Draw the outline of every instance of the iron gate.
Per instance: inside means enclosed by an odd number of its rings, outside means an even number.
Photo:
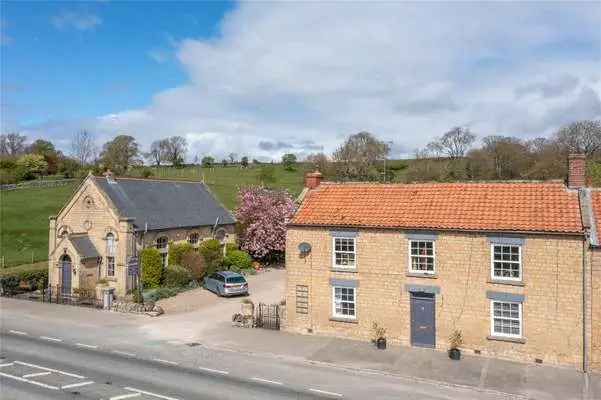
[[[259,303],[255,310],[255,314],[254,323],[255,327],[260,328],[279,330],[280,328],[280,306],[276,304],[269,304]]]

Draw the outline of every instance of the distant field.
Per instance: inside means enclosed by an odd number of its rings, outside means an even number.
[[[4,257],[4,261],[7,266],[46,260],[48,249],[48,217],[57,213],[67,200],[74,189],[74,185],[68,185],[59,187],[47,188],[25,189],[0,192],[0,257]]]
[[[47,260],[48,246],[48,217],[57,213],[71,195],[75,185],[52,188],[25,189],[0,192],[0,256],[4,257],[5,266],[9,266]],[[281,164],[263,164],[261,165],[252,165],[244,169],[237,166],[217,166],[212,169],[189,167],[178,169],[170,167],[150,167],[153,173],[152,177],[180,179],[204,180],[216,196],[228,209],[233,210],[236,205],[236,197],[240,186],[261,184],[261,170],[266,168],[273,170],[273,179],[262,183],[269,187],[286,189],[295,197],[302,191],[304,173],[311,168],[306,164],[298,164],[294,171],[286,171]],[[395,180],[402,179],[404,171],[397,169],[395,173]],[[401,164],[403,161],[394,160],[389,162],[389,169]],[[135,169],[130,175],[141,176],[142,169]]]
[[[234,209],[236,205],[236,197],[240,187],[260,184],[261,168],[273,169],[273,181],[263,182],[265,186],[286,189],[294,196],[298,195],[302,189],[304,172],[310,167],[300,163],[294,171],[288,171],[278,164],[264,164],[258,166],[252,165],[247,168],[242,168],[235,166],[224,167],[219,165],[211,169],[196,167],[175,168],[171,167],[151,167],[153,177],[164,178],[204,180],[211,190],[227,208]],[[134,170],[132,175],[140,175],[142,170]]]

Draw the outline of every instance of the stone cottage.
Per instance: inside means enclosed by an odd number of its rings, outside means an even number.
[[[114,178],[110,172],[101,177],[88,175],[58,214],[49,218],[49,285],[59,287],[63,294],[70,295],[76,289],[94,289],[99,279],[105,279],[118,296],[124,296],[137,282],[128,272],[127,264],[143,247],[156,247],[161,253],[164,268],[168,263],[168,247],[170,242],[187,241],[195,247],[204,239],[216,237],[225,242],[235,241],[235,219],[227,209],[217,201],[204,183],[180,181],[125,178]]]
[[[321,182],[321,174],[313,173],[306,176],[302,204],[288,225],[286,249],[287,286],[286,291],[287,329],[296,332],[338,336],[368,340],[372,339],[372,325],[375,321],[386,329],[388,341],[396,344],[448,350],[450,334],[460,330],[464,339],[463,350],[475,354],[531,362],[569,365],[579,369],[601,369],[601,256],[598,227],[601,223],[601,193],[584,187],[584,157],[574,154],[570,159],[570,174],[567,185],[561,181],[386,184]]]

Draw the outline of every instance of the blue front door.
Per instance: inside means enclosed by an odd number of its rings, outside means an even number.
[[[61,286],[61,294],[71,294],[71,286],[72,270],[71,259],[66,255],[61,258],[62,279]]]
[[[410,299],[411,327],[411,343],[413,346],[424,347],[435,347],[435,299],[434,294],[417,292],[412,292]]]

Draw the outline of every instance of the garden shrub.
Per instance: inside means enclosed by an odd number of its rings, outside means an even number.
[[[178,288],[161,287],[155,288],[143,291],[143,298],[145,302],[151,301],[154,302],[164,298],[172,297],[178,294],[180,291]]]
[[[170,241],[168,251],[168,260],[170,265],[181,265],[181,261],[182,257],[185,253],[189,251],[193,251],[193,247],[190,243],[186,242],[182,242],[176,243]]]
[[[24,265],[2,269],[0,269],[0,278],[4,284],[9,284],[15,280],[16,280],[18,286],[21,281],[27,282],[30,287],[39,289],[46,286],[48,281],[48,264],[44,262],[35,264]]]
[[[234,250],[229,253],[223,260],[223,264],[226,268],[231,269],[235,267],[240,270],[248,269],[252,268],[252,259],[248,253],[244,251],[240,250]]]
[[[164,271],[164,285],[167,287],[182,287],[187,285],[193,279],[189,270],[179,265],[171,265]]]
[[[208,269],[214,269],[221,265],[223,257],[223,251],[221,247],[221,244],[218,240],[212,239],[201,242],[199,247],[199,251],[206,263]]]
[[[151,288],[155,288],[160,286],[162,278],[162,265],[160,252],[155,248],[146,248],[141,251],[139,256],[141,268],[141,280],[144,287]]]
[[[226,256],[230,254],[233,251],[235,251],[239,249],[236,243],[227,243],[225,244],[226,252]]]
[[[181,265],[189,271],[191,275],[192,279],[200,281],[204,276],[207,270],[207,264],[202,255],[197,252],[193,251],[189,251],[182,256],[181,261]]]

